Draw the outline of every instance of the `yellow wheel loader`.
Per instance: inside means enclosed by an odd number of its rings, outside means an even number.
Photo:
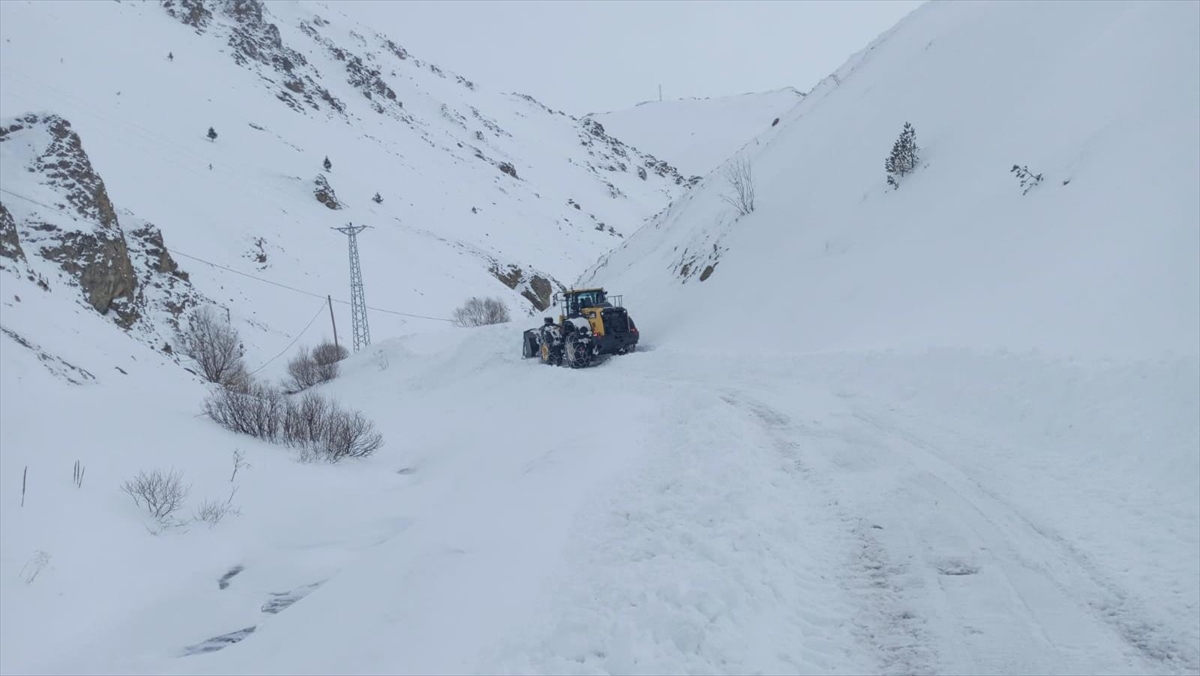
[[[610,296],[601,288],[566,290],[554,295],[554,304],[560,310],[557,323],[550,317],[545,318],[543,326],[525,331],[523,338],[523,358],[538,357],[542,364],[582,368],[593,364],[597,357],[604,355],[623,354],[634,351],[639,339],[639,331],[623,305],[621,296]]]

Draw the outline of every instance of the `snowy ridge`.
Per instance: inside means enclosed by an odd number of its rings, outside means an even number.
[[[193,257],[182,259],[195,287],[229,309],[244,331],[251,357],[267,358],[312,314],[316,299],[239,279],[194,259],[212,262],[320,296],[346,297],[345,239],[329,229],[352,221],[374,227],[363,235],[362,253],[370,306],[443,319],[469,295],[499,295],[516,315],[535,314],[552,290],[637,227],[687,184],[674,168],[560,111],[551,111],[528,96],[497,93],[408,53],[397,42],[347,18],[333,5],[222,0],[184,0],[161,3],[101,3],[74,10],[34,4],[4,4],[0,116],[14,117],[49,109],[77,130],[116,204],[161,228],[169,245]],[[373,313],[374,336],[383,337],[432,324],[394,314]],[[5,186],[14,193],[36,192],[19,172],[5,168]],[[111,27],[104,41],[91,28],[100,24]],[[524,272],[515,282],[507,273],[516,267]]]
[[[590,115],[617,136],[644,150],[652,151],[690,175],[705,176],[744,146],[802,100],[804,94],[789,87],[773,91],[722,97],[643,102],[630,109]]]
[[[1089,12],[1054,4],[1017,10],[989,2],[951,9],[927,6],[913,14],[886,40],[853,59],[836,86],[811,95],[747,150],[757,181],[758,209],[742,219],[720,197],[728,190],[722,176],[711,175],[583,276],[583,282],[640,290],[638,301],[661,334],[697,343],[728,344],[730,328],[782,314],[794,316],[798,330],[767,332],[760,347],[783,350],[915,347],[933,344],[1044,350],[1098,356],[1135,356],[1165,352],[1194,355],[1200,350],[1200,277],[1193,252],[1200,246],[1193,187],[1200,178],[1194,159],[1200,136],[1192,122],[1200,113],[1200,90],[1194,85],[1196,42],[1179,27],[1192,18],[1188,5],[1111,3]],[[905,121],[913,122],[922,152],[921,167],[895,191],[887,188],[882,163]],[[1026,195],[1010,170],[1016,164],[1029,167],[1045,179]],[[1007,55],[1003,44],[1015,35],[1028,45],[1018,55]],[[1169,30],[1157,44],[1143,38],[1160,26]],[[714,311],[688,315],[690,303],[702,303]],[[1125,92],[1119,101],[1107,101],[1113,87]],[[1159,149],[1152,159],[1142,158],[1142,148]],[[709,281],[696,279],[712,265]]]

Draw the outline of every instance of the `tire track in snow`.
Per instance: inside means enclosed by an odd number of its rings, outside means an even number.
[[[827,497],[826,502],[843,528],[853,535],[854,549],[849,555],[841,583],[845,590],[863,601],[856,620],[858,637],[878,659],[880,673],[932,673],[937,656],[925,627],[926,620],[917,614],[905,598],[905,585],[898,579],[908,571],[906,564],[893,562],[876,534],[882,527],[848,513],[836,498]],[[834,494],[827,479],[814,473],[803,461],[800,438],[816,442],[834,436],[825,431],[794,423],[789,416],[756,399],[740,394],[728,394],[721,397],[729,404],[743,408],[757,419],[773,440],[776,450],[795,465],[810,486],[828,496]]]
[[[1020,655],[995,655],[994,636],[986,642],[963,637],[964,655],[975,669],[983,663],[1002,671],[1080,670],[1082,664],[1089,673],[1164,673],[1196,673],[1195,651],[1171,636],[1166,627],[1143,619],[1134,601],[1063,537],[1032,521],[1018,509],[943,458],[935,445],[883,418],[859,410],[854,418],[881,439],[892,441],[888,450],[902,450],[913,472],[892,496],[915,504],[932,502],[935,507],[927,517],[936,521],[944,532],[957,530],[965,541],[974,543],[990,577],[1009,590],[1008,608],[1025,623],[1022,627],[992,623],[992,629],[1028,633]],[[969,617],[980,599],[969,591],[938,582],[945,609],[953,614],[962,626],[972,627]],[[909,546],[926,552],[926,565],[936,567],[927,543],[921,542],[920,533],[915,533]],[[963,437],[954,442],[979,445],[978,441]],[[956,596],[973,603],[955,602]],[[1114,632],[1120,640],[1110,640]]]
[[[707,387],[670,384],[651,444],[638,469],[580,513],[576,538],[532,636],[499,647],[478,670],[487,672],[554,673],[857,673],[872,669],[854,640],[854,608],[833,572],[854,547],[854,539],[829,512],[828,500],[808,486],[806,466],[793,448],[787,454],[746,406]]]

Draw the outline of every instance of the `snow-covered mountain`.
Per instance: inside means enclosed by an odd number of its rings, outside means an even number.
[[[755,324],[754,349],[796,351],[861,348],[921,348],[938,345],[1037,350],[1073,355],[1139,357],[1200,352],[1200,203],[1197,199],[1200,97],[1194,5],[1102,3],[1085,10],[1065,3],[1002,5],[970,2],[952,7],[926,5],[831,74],[775,126],[757,136],[741,155],[752,167],[757,198],[754,213],[744,216],[721,198],[732,191],[721,171],[708,176],[583,277],[634,292],[652,332],[666,340],[722,346],[746,340],[744,327]],[[919,148],[918,167],[894,189],[887,184],[885,162],[905,123],[912,123]],[[1038,184],[1024,185],[1018,173],[1026,167]],[[1144,37],[1162,29],[1159,40]]]
[[[687,187],[675,168],[622,143],[591,122],[548,109],[528,96],[495,92],[410,54],[394,40],[348,18],[333,5],[243,0],[170,1],[73,5],[4,3],[0,113],[10,123],[29,114],[65,120],[76,133],[116,207],[163,230],[167,246],[193,257],[179,259],[198,290],[229,309],[247,331],[252,350],[273,351],[313,313],[317,298],[263,283],[242,287],[229,271],[200,263],[197,258],[315,294],[349,298],[345,238],[329,229],[351,222],[373,227],[360,238],[369,305],[408,314],[444,318],[469,295],[499,295],[520,316],[546,306],[550,293]],[[33,202],[45,177],[25,171],[6,155],[3,204],[16,216],[17,235],[25,238],[47,209]],[[374,337],[396,335],[413,318],[373,311]]]
[[[383,51],[372,61],[334,10],[271,2],[260,25],[255,4],[0,3],[0,189],[0,252],[0,673],[1043,673],[1194,674],[1200,671],[1200,150],[1200,5],[1168,2],[929,3],[851,59],[788,112],[739,143],[756,185],[755,210],[739,217],[719,170],[688,190],[685,177],[621,170],[608,132]],[[374,421],[385,443],[372,457],[333,465],[301,462],[298,450],[224,430],[201,413],[209,389],[161,349],[176,309],[212,300],[227,307],[260,378],[275,378],[294,337],[319,338],[322,300],[194,261],[188,254],[318,295],[344,287],[345,240],[326,229],[351,220],[378,226],[361,235],[369,305],[437,316],[465,296],[498,287],[490,259],[620,292],[643,334],[639,350],[578,372],[520,359],[522,321],[472,330],[373,313],[374,345],[344,361],[340,377],[314,389]],[[181,471],[190,490],[175,528],[161,527],[119,487],[142,470]],[[438,102],[469,102],[513,137],[489,135],[480,160]],[[891,189],[883,165],[906,120],[915,126],[920,162]],[[658,213],[640,230],[572,228],[590,213]],[[237,509],[213,526],[190,517],[208,500]],[[618,247],[577,279],[571,266],[605,243]],[[318,174],[349,207],[332,211],[315,199]],[[395,57],[397,77],[379,67],[386,90],[370,83],[370,65]],[[42,79],[11,75],[35,54]],[[1022,185],[1013,164],[1041,177]]]
[[[685,174],[699,176],[706,175],[771,126],[799,103],[804,95],[797,90],[789,87],[773,91],[718,97],[643,102],[633,108],[590,115],[614,135],[640,148],[654,153],[670,162]]]

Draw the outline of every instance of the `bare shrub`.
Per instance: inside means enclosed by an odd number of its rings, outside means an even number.
[[[356,411],[343,411],[335,405],[330,409],[322,441],[321,450],[325,459],[332,463],[347,458],[363,458],[371,455],[383,445],[383,438],[375,429],[373,424]]]
[[[248,381],[244,388],[223,387],[214,391],[204,402],[204,413],[217,423],[229,430],[274,442],[278,437],[285,412],[286,403],[282,394],[272,386],[254,381]]]
[[[740,215],[744,217],[755,210],[755,187],[751,163],[745,157],[739,156],[730,162],[723,170],[723,174],[732,192],[721,195],[722,200],[737,209]]]
[[[234,466],[230,480],[231,484],[235,480],[236,475],[241,468],[249,468],[251,467],[250,463],[246,462],[244,454],[239,448],[233,452],[233,460]]]
[[[313,348],[312,355],[314,360],[320,366],[324,366],[335,365],[349,356],[349,351],[343,346],[326,341],[319,344]],[[337,375],[336,365],[331,376],[327,379],[334,379]]]
[[[318,373],[319,367],[307,349],[302,348],[300,352],[290,360],[287,366],[287,377],[284,382],[284,387],[287,392],[292,393],[300,392],[321,382]]]
[[[304,348],[288,364],[288,377],[283,384],[288,393],[297,393],[315,385],[333,380],[338,376],[340,370],[338,362],[349,356],[349,352],[344,347],[327,342],[318,345],[310,352]]]
[[[206,379],[213,383],[228,384],[245,379],[245,368],[242,358],[244,350],[236,329],[219,317],[210,306],[205,305],[196,310],[191,317],[187,329],[182,333],[180,340],[184,353],[195,361]]]
[[[285,397],[279,390],[257,382],[251,382],[244,392],[222,387],[214,392],[204,401],[204,413],[226,429],[272,442],[300,448],[301,460],[323,460],[334,463],[346,458],[365,458],[383,446],[383,436],[375,430],[374,425],[357,411],[347,411],[315,392],[309,392],[300,397]],[[235,476],[240,459],[235,455]]]
[[[240,510],[233,506],[232,500],[238,488],[234,487],[231,491],[230,495],[225,501],[215,500],[206,500],[201,502],[194,512],[194,520],[206,523],[211,527],[217,525],[226,515],[240,515]]]
[[[306,461],[321,460],[334,463],[346,458],[363,458],[372,454],[383,445],[382,436],[375,430],[374,425],[357,411],[347,411],[317,394],[310,392],[298,400],[289,400],[284,418],[282,442],[300,449],[302,459]]]
[[[165,521],[181,507],[190,491],[190,486],[183,486],[183,472],[174,471],[166,474],[159,470],[148,472],[142,471],[134,478],[122,483],[121,490],[131,496],[137,506],[145,508],[155,520]]]
[[[324,435],[330,408],[329,402],[319,395],[309,392],[299,400],[289,400],[285,411],[282,441],[289,445],[300,447],[313,444],[321,439]]]
[[[511,318],[507,308],[499,298],[484,298],[472,297],[454,311],[453,316],[454,323],[461,327],[475,327],[509,322]]]

